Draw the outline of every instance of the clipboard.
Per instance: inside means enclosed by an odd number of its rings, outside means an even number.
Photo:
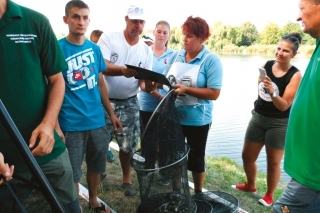
[[[146,80],[150,80],[161,84],[166,85],[170,88],[172,87],[169,81],[164,75],[150,70],[135,66],[131,65],[125,64],[127,67],[136,70],[138,73],[138,75],[134,76],[136,79]]]

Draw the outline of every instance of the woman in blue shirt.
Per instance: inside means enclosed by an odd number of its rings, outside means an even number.
[[[219,97],[222,83],[222,65],[218,56],[210,52],[203,44],[210,37],[210,30],[206,21],[199,17],[195,17],[189,16],[182,26],[184,48],[173,55],[171,60],[166,68],[165,74],[168,79],[175,79],[173,86],[175,89],[174,94],[177,95],[176,106],[183,133],[190,148],[188,155],[187,169],[192,172],[193,181],[196,193],[202,192],[205,176],[205,155],[206,143],[209,129],[212,122],[213,101]],[[152,83],[147,82],[147,87],[149,92],[149,86],[152,90]]]
[[[159,73],[163,73],[167,64],[169,63],[169,60],[174,52],[173,50],[167,47],[168,40],[170,36],[170,26],[168,22],[162,20],[157,23],[154,32],[153,32],[155,40],[153,45],[149,47],[153,49],[153,64],[152,71]],[[141,89],[138,96],[140,108],[140,116],[142,132],[145,128],[149,120],[160,101],[163,97],[159,90],[154,90],[150,93],[145,91],[145,82],[141,80],[140,87]]]

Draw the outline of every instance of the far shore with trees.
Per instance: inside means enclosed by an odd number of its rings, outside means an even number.
[[[241,54],[252,55],[273,55],[277,45],[282,35],[294,32],[299,32],[303,38],[302,43],[299,49],[300,56],[308,56],[312,54],[315,47],[315,40],[303,32],[299,24],[290,21],[281,28],[278,24],[273,22],[267,23],[264,29],[260,33],[256,26],[249,21],[244,23],[239,26],[235,26],[227,25],[220,21],[219,22],[215,22],[211,28],[211,35],[205,44],[210,51],[220,54],[233,54],[237,55]],[[171,34],[169,42],[169,47],[173,49],[181,49],[183,46],[183,35],[180,27],[173,27],[171,30]],[[66,35],[65,34],[61,34],[57,35],[58,40]],[[142,34],[152,32],[154,29],[148,29]]]

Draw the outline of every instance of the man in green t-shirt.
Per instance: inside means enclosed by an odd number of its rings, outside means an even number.
[[[19,131],[31,150],[36,160],[55,192],[60,201],[68,208],[69,212],[81,213],[77,194],[73,183],[72,170],[66,147],[61,137],[61,131],[57,123],[57,118],[64,96],[65,87],[63,78],[61,72],[67,66],[56,38],[48,19],[43,15],[33,10],[16,4],[9,0],[0,0],[0,98],[14,121]],[[7,163],[15,166],[15,173],[26,175],[26,167],[21,157],[1,122],[0,123],[0,150],[3,154]],[[0,207],[1,211],[6,211]]]
[[[320,153],[319,149],[320,145],[320,136],[319,132],[320,128],[320,49],[319,45],[320,33],[320,0],[300,0],[299,6],[300,12],[297,20],[302,22],[303,31],[317,40],[317,44],[296,94],[290,113],[285,144],[284,171],[293,178],[288,184],[286,190],[274,205],[271,212],[278,213],[311,213],[320,212]]]

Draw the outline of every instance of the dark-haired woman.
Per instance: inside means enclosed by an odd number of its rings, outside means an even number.
[[[256,161],[261,150],[265,146],[267,157],[267,191],[263,198],[259,199],[260,203],[266,206],[272,205],[274,192],[280,179],[281,170],[280,165],[284,152],[284,146],[288,120],[291,106],[298,87],[302,77],[301,73],[296,67],[291,64],[291,59],[296,56],[301,41],[301,37],[299,33],[290,33],[282,36],[275,52],[275,60],[268,61],[261,67],[265,68],[267,75],[263,81],[259,78],[258,89],[258,98],[255,102],[252,112],[252,117],[248,125],[245,136],[245,140],[242,153],[243,165],[247,180],[244,184],[232,185],[232,188],[253,193],[257,192],[255,180],[257,172],[257,168]]]

